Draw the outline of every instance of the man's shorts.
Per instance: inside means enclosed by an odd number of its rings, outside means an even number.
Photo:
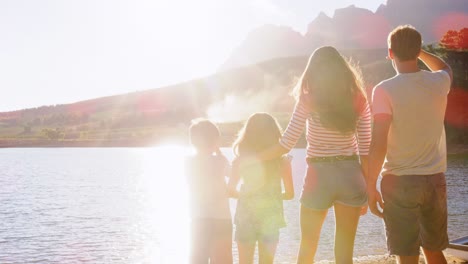
[[[361,207],[367,205],[366,183],[358,160],[340,160],[342,161],[309,162],[307,171],[300,200],[302,205],[313,210],[326,210],[336,203],[338,203],[354,207]]]
[[[403,176],[387,175],[383,176],[381,184],[381,189],[385,207],[383,212],[386,230],[387,242],[387,247],[391,255],[410,256],[419,255],[419,247],[434,251],[444,250],[448,246],[447,223],[447,197],[445,175],[442,173],[432,175],[407,175]]]

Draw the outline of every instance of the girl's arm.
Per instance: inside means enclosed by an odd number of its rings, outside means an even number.
[[[228,188],[228,192],[230,197],[234,198],[238,198],[239,194],[237,190],[237,186],[240,180],[239,169],[239,159],[236,158],[232,163],[230,177],[229,176]]]
[[[294,111],[285,131],[284,132],[279,142],[273,146],[257,154],[256,158],[263,161],[273,159],[281,156],[289,152],[296,144],[300,137],[303,132],[308,117],[310,112],[306,105],[306,102],[300,100],[296,105]]]
[[[292,169],[290,159],[285,157],[282,160],[281,168],[282,178],[284,188],[284,192],[282,193],[283,199],[284,200],[290,200],[294,198],[294,188],[292,174]]]
[[[256,155],[256,161],[260,160],[261,161],[271,160],[281,156],[289,152],[291,150],[287,148],[286,148],[282,145],[280,143],[276,143],[276,144],[271,147],[270,147]]]

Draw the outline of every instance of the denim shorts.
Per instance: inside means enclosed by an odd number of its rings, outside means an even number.
[[[367,204],[367,200],[366,183],[358,160],[342,160],[339,161],[309,162],[307,171],[300,200],[302,205],[310,209],[317,210],[326,210],[331,207],[336,203],[338,203],[354,207],[361,207]]]
[[[408,175],[402,176],[384,175],[381,184],[381,189],[385,207],[383,211],[387,238],[387,246],[390,254],[394,255],[409,256],[419,255],[419,251],[420,247],[433,251],[438,251],[443,250],[448,246],[447,223],[447,197],[445,176],[443,172],[432,175]]]

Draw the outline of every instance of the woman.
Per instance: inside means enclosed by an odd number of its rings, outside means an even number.
[[[307,141],[307,162],[308,166],[301,196],[301,211],[300,215],[301,229],[301,243],[297,263],[312,263],[315,255],[322,225],[330,207],[334,208],[336,224],[335,241],[334,251],[336,263],[352,263],[354,241],[360,215],[367,211],[367,204],[366,185],[364,175],[367,170],[367,159],[371,138],[371,116],[365,93],[360,82],[360,76],[354,68],[332,47],[321,47],[314,51],[294,92],[296,100],[296,105],[291,119],[278,145],[258,156],[262,159],[269,159],[288,152],[295,146],[304,128],[307,127],[306,137]]]

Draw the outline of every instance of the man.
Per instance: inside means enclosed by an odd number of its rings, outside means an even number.
[[[422,41],[420,33],[409,25],[396,27],[388,36],[388,56],[397,72],[395,76],[380,83],[374,88],[372,114],[374,119],[369,164],[368,186],[369,204],[371,212],[384,219],[386,229],[387,243],[390,254],[397,256],[398,263],[403,264],[418,263],[420,246],[422,248],[427,264],[447,263],[442,252],[448,245],[447,226],[447,205],[445,175],[446,167],[446,147],[444,125],[444,116],[452,78],[451,68],[442,60],[436,56],[421,50]],[[381,194],[376,189],[377,179],[382,170]],[[431,71],[421,70],[418,66],[419,58]]]

